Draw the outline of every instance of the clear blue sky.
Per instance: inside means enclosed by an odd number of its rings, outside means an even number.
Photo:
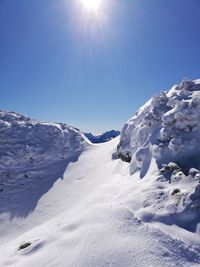
[[[180,82],[185,76],[194,79],[200,78],[200,0],[105,0],[98,16],[90,11],[84,9],[79,0],[0,0],[0,109],[17,111],[41,120],[50,120],[66,122],[85,131],[100,132],[111,128],[119,129],[149,97]]]

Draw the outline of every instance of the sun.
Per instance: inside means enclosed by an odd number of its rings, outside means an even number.
[[[84,7],[85,8],[92,11],[97,11],[99,10],[102,3],[102,0],[80,0],[82,4]]]

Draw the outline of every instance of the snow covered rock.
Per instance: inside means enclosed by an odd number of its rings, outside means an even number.
[[[175,224],[191,231],[195,231],[200,219],[200,141],[200,80],[193,81],[185,80],[180,85],[175,86],[170,90],[150,99],[124,126],[122,130],[120,141],[114,154],[114,158],[121,158],[122,160],[130,162],[130,173],[133,174],[139,171],[141,179],[145,176],[151,180],[149,187],[145,194],[144,209],[141,209],[139,217],[145,221],[153,220],[156,221],[161,221],[167,224]]]
[[[168,92],[162,92],[159,96],[153,97],[141,108],[136,113],[124,126],[121,133],[121,139],[114,156],[122,159],[123,160],[129,156],[131,174],[138,170],[142,172],[146,169],[147,170],[152,157],[156,159],[158,165],[161,169],[162,164],[168,164],[170,161],[175,162],[180,166],[186,170],[188,170],[192,167],[199,167],[198,156],[200,156],[200,145],[199,141],[200,131],[200,80],[193,81],[185,80],[180,84],[182,85],[175,86]]]
[[[0,151],[0,169],[14,169],[19,166],[23,168],[37,164],[42,165],[48,162],[49,163],[58,161],[79,154],[83,149],[83,145],[85,142],[84,137],[77,129],[70,127],[63,123],[39,122],[14,112],[6,112],[0,111],[0,132],[1,136]]]
[[[42,190],[47,190],[47,187],[50,188],[50,184],[54,183],[56,179],[61,178],[68,163],[72,161],[76,161],[87,143],[84,135],[78,130],[61,123],[43,122],[39,122],[30,118],[14,112],[10,112],[0,111],[0,197],[1,203],[5,201],[5,204],[1,205],[0,211],[6,211],[11,209],[10,204],[13,204],[13,199],[15,199],[15,203],[17,203],[16,198],[21,199],[24,194],[27,194],[27,199],[31,189],[32,190],[38,193]],[[13,210],[18,210],[14,206]],[[39,194],[35,199],[39,198]]]

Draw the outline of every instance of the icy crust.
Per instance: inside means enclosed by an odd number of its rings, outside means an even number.
[[[168,92],[164,92],[159,95],[154,97],[141,108],[124,126],[122,130],[121,137],[115,156],[124,159],[129,159],[126,161],[131,161],[131,174],[138,170],[144,173],[144,169],[148,169],[148,166],[152,157],[155,158],[160,168],[164,163],[175,162],[187,169],[199,165],[196,161],[197,157],[200,153],[200,85],[199,80],[195,81],[184,80],[181,85],[175,86]]]
[[[83,135],[76,129],[61,123],[43,122],[39,122],[30,118],[14,112],[10,112],[0,111],[0,189],[1,193],[3,191],[7,192],[10,187],[12,189],[15,183],[23,182],[22,185],[27,184],[31,178],[39,179],[43,172],[46,173],[48,167],[56,164],[73,160],[80,155],[81,151],[83,150],[86,143]]]

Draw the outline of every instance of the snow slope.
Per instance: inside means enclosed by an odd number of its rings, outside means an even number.
[[[78,161],[69,165],[64,175],[64,179],[58,179],[49,192],[43,195],[33,213],[25,219],[20,217],[14,219],[10,222],[1,221],[8,226],[7,233],[12,230],[12,235],[3,238],[0,247],[0,266],[10,266],[23,267],[27,266],[50,267],[92,267],[115,266],[119,267],[160,266],[200,266],[200,241],[196,235],[178,227],[168,227],[161,224],[149,224],[137,218],[136,211],[143,207],[143,203],[150,181],[141,180],[137,175],[129,176],[129,165],[119,160],[111,161],[112,152],[118,141],[114,140],[107,143],[88,147],[86,151],[81,154]],[[22,250],[18,250],[19,246],[30,241],[30,246]],[[153,175],[154,166],[148,175]],[[138,194],[144,195],[139,199]]]
[[[189,141],[197,142],[199,134],[199,81],[185,81],[179,86],[173,87],[170,91],[152,99],[144,105],[128,123],[124,126],[121,137],[102,144],[92,144],[76,129],[67,127],[63,130],[59,124],[53,124],[53,132],[57,134],[47,145],[45,137],[40,144],[41,151],[34,153],[34,159],[38,162],[34,166],[34,172],[28,172],[31,165],[29,157],[20,156],[16,151],[8,158],[10,163],[6,165],[6,157],[1,163],[4,167],[4,171],[10,168],[10,177],[4,177],[4,189],[0,194],[0,266],[31,267],[107,267],[156,267],[160,266],[167,267],[195,267],[200,266],[200,221],[199,210],[200,205],[199,180],[200,175],[198,161],[198,142],[194,148]],[[8,136],[12,136],[8,151],[24,144],[24,137],[20,134],[22,126],[18,126],[20,129],[15,136],[13,129]],[[47,128],[42,124],[42,134],[35,135],[30,139],[35,145],[41,137],[47,135]],[[61,137],[63,133],[70,148],[66,149],[63,156]],[[26,178],[30,181],[25,189],[21,190],[20,179]],[[3,156],[6,151],[2,145]],[[23,178],[17,174],[23,172]],[[179,145],[173,147],[172,142]],[[31,120],[34,129],[35,122]],[[37,153],[40,160],[37,161]]]

